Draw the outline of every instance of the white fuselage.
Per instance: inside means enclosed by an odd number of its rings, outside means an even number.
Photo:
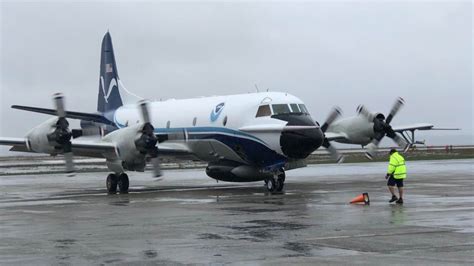
[[[239,132],[241,128],[258,125],[279,125],[283,128],[288,122],[266,116],[256,117],[257,111],[261,105],[288,104],[304,104],[301,100],[294,96],[286,93],[274,92],[261,92],[236,95],[205,97],[179,100],[171,99],[164,101],[159,101],[151,102],[149,106],[152,125],[158,130],[189,129],[230,129]],[[121,106],[115,113],[114,122],[120,127],[124,127],[143,122],[137,106],[134,104]],[[260,140],[273,150],[281,154],[282,152],[280,145],[280,132],[270,131],[268,132],[256,132],[248,133]],[[223,104],[220,108],[216,112],[216,107]]]

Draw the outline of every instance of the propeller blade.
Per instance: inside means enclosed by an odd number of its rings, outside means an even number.
[[[344,156],[338,152],[336,148],[332,145],[331,144],[326,138],[323,143],[322,146],[325,147],[330,154],[332,158],[333,159],[338,163],[342,163],[344,160]]]
[[[64,102],[64,98],[62,94],[60,93],[56,93],[54,94],[53,95],[53,99],[56,109],[57,116],[61,118],[65,117],[66,113],[65,114]]]
[[[145,124],[142,129],[142,133],[148,135],[144,139],[144,143],[141,145],[144,145],[146,152],[151,158],[151,163],[153,167],[153,177],[159,177],[162,175],[159,157],[158,156],[158,149],[156,146],[157,142],[157,138],[154,134],[154,128],[151,122],[150,115],[148,107],[149,107],[148,102],[142,99],[139,103],[143,120]]]
[[[366,146],[367,151],[366,151],[365,155],[368,159],[372,160],[376,154],[378,147],[379,141],[376,139],[373,140],[373,141]]]
[[[64,157],[65,163],[66,172],[72,176],[75,172],[75,168],[73,159],[71,139],[71,134],[69,130],[69,124],[65,117],[66,115],[64,100],[64,96],[60,93],[54,93],[53,96],[53,100],[56,108],[56,112],[58,117],[57,127],[53,135],[55,139],[53,140],[61,146]],[[50,138],[50,136],[47,137]]]
[[[157,157],[153,157],[151,160],[151,161],[153,168],[153,176],[156,178],[162,176],[161,168],[159,158]]]
[[[73,176],[75,172],[75,168],[73,159],[73,155],[72,152],[66,152],[68,153],[64,153],[64,156],[66,168],[66,173],[67,173],[71,176]]]
[[[69,176],[73,176],[75,172],[75,168],[73,159],[72,146],[71,142],[69,141],[63,145],[64,158],[66,167],[66,173],[70,174],[69,175]]]
[[[331,155],[332,158],[338,163],[342,163],[344,160],[344,156],[338,152],[336,148],[332,145],[330,145],[327,147],[326,148]]]
[[[405,103],[404,99],[400,97],[398,97],[393,106],[390,112],[385,121],[386,121],[387,125],[388,123],[389,125],[393,118],[398,112]]]
[[[358,114],[363,116],[367,118],[368,121],[372,121],[374,117],[373,117],[374,115],[363,105],[359,105],[357,109],[357,112]]]
[[[386,124],[384,131],[385,131],[387,136],[393,140],[397,145],[405,151],[408,150],[408,149],[410,146],[404,139],[397,134],[396,133],[389,124]]]
[[[398,135],[393,136],[395,137],[391,137],[394,142],[405,152],[410,148],[410,146],[403,138]]]
[[[342,112],[340,108],[336,106],[331,110],[331,112],[323,125],[322,125],[321,129],[323,132],[327,132],[326,131],[331,124],[339,117],[341,116]]]
[[[139,106],[140,104],[141,113],[144,123],[150,123],[150,117],[148,107],[148,102],[144,100],[142,101],[140,101]]]

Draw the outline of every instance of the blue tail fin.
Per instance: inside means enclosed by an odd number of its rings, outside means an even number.
[[[119,78],[116,65],[112,43],[111,37],[108,31],[103,38],[102,43],[101,53],[100,74],[99,86],[98,99],[97,111],[101,113],[107,113],[115,111],[118,108],[123,105],[122,99],[119,90]]]

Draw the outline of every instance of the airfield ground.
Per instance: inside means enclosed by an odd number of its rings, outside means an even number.
[[[218,183],[207,177],[202,169],[168,170],[162,180],[154,181],[148,173],[130,174],[131,190],[129,194],[107,195],[104,186],[105,173],[81,173],[72,178],[61,174],[14,174],[0,177],[0,264],[68,265],[73,264],[154,264],[249,264],[253,265],[298,264],[362,264],[366,265],[397,264],[427,264],[431,265],[474,264],[474,195],[473,191],[474,159],[408,162],[409,176],[406,182],[405,205],[389,205],[384,178],[385,162],[334,165],[320,164],[288,172],[285,193],[268,194],[260,182],[242,184]],[[350,205],[347,201],[363,192],[369,192],[371,205]]]

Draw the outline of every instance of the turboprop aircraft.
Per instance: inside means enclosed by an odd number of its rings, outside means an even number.
[[[64,156],[67,172],[75,172],[73,156],[84,156],[105,158],[108,167],[112,173],[107,176],[106,186],[109,193],[116,193],[117,187],[122,194],[129,191],[129,178],[125,171],[144,171],[147,162],[152,163],[154,176],[160,176],[159,156],[193,156],[208,163],[206,170],[207,175],[214,179],[232,182],[247,182],[264,180],[269,191],[282,191],[285,180],[285,171],[304,166],[303,159],[321,146],[326,147],[335,160],[341,161],[342,157],[326,138],[324,132],[337,116],[335,112],[331,113],[322,127],[313,120],[303,102],[296,97],[287,93],[267,92],[177,100],[172,100],[150,102],[142,100],[127,104],[125,97],[127,91],[119,79],[110,33],[105,33],[102,44],[97,113],[73,112],[65,110],[64,96],[58,93],[53,96],[55,109],[13,105],[12,108],[56,116],[34,128],[23,138],[0,138],[0,144],[13,146],[11,151],[33,152]],[[81,119],[81,128],[70,130],[68,119]]]
[[[264,181],[269,191],[281,191],[284,187],[286,171],[304,166],[304,159],[321,146],[325,147],[334,159],[341,163],[343,156],[331,145],[331,141],[356,143],[364,145],[375,140],[379,141],[385,134],[397,139],[385,126],[383,131],[378,131],[378,124],[364,108],[360,111],[362,115],[346,120],[335,121],[341,115],[338,109],[332,110],[322,127],[313,120],[304,103],[298,98],[287,93],[275,92],[266,92],[176,100],[157,101],[129,100],[130,93],[123,85],[119,78],[110,34],[106,32],[102,42],[97,112],[91,113],[66,111],[62,93],[53,95],[55,109],[13,105],[12,108],[46,114],[55,116],[35,127],[23,138],[0,138],[0,145],[12,145],[11,151],[44,153],[54,155],[63,154],[67,173],[75,172],[73,156],[83,156],[105,158],[107,166],[111,172],[106,179],[106,186],[109,193],[127,193],[129,188],[129,178],[126,171],[144,171],[147,162],[152,163],[154,176],[161,176],[159,156],[187,157],[191,156],[209,163],[206,170],[208,176],[217,180],[236,182]],[[80,119],[81,129],[70,129],[68,119]],[[394,113],[383,122],[388,125]],[[400,130],[423,129],[417,126]]]

